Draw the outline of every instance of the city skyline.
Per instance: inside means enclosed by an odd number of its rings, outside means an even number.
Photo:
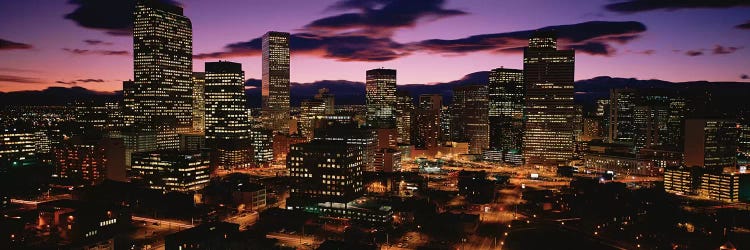
[[[741,3],[724,5],[698,2],[681,6],[657,5],[633,8],[639,1],[610,2],[604,1],[582,1],[576,4],[548,3],[502,3],[482,2],[424,1],[419,4],[406,4],[402,1],[360,1],[358,5],[348,1],[338,1],[299,3],[293,8],[286,3],[262,4],[229,1],[220,5],[194,1],[180,1],[186,16],[193,20],[195,45],[193,71],[202,72],[201,66],[205,61],[230,60],[247,65],[247,79],[261,79],[260,36],[268,30],[291,32],[291,52],[295,67],[291,72],[291,82],[307,83],[322,80],[362,81],[361,71],[381,67],[400,69],[399,82],[403,84],[420,84],[450,81],[470,73],[499,67],[520,68],[520,51],[513,49],[521,46],[531,30],[554,26],[561,34],[562,48],[574,48],[578,54],[575,79],[581,80],[603,75],[617,77],[679,81],[705,80],[712,81],[747,81],[742,62],[750,52],[745,48],[750,37],[745,24],[748,5]],[[0,57],[8,59],[0,62],[0,91],[39,90],[52,86],[63,87],[78,86],[97,91],[119,91],[123,80],[132,79],[131,45],[127,22],[119,19],[121,12],[86,2],[36,4],[32,2],[2,2],[1,32]],[[238,32],[218,27],[227,26],[230,19],[232,23],[249,24],[246,31]],[[406,13],[403,19],[388,21],[383,18],[394,14],[393,8],[400,8]],[[282,21],[274,17],[282,9],[294,17]],[[522,13],[529,11],[544,14],[544,18],[526,18]],[[217,19],[201,10],[216,10],[227,18]],[[258,9],[261,13],[249,16],[241,14],[244,9]],[[102,20],[92,13],[108,13],[112,20]],[[360,20],[342,20],[341,16],[359,16]],[[342,69],[334,71],[319,71],[318,67]],[[128,6],[128,1],[120,1],[116,7]],[[506,14],[499,16],[489,10],[499,10]],[[345,30],[350,30],[352,35],[341,35]],[[458,25],[465,28],[445,30]]]

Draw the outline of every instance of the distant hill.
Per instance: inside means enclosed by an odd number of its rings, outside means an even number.
[[[654,88],[665,89],[669,91],[702,90],[710,92],[714,100],[730,105],[749,103],[747,96],[750,91],[750,83],[744,82],[710,82],[704,81],[682,82],[672,82],[660,80],[641,80],[633,78],[616,78],[605,76],[601,76],[590,79],[580,80],[575,83],[576,101],[586,106],[592,105],[594,100],[608,97],[610,88]],[[119,99],[122,95],[121,91],[110,93],[97,92],[80,87],[51,87],[44,90],[36,91],[0,92],[0,105],[60,105],[72,102],[78,99],[103,100]],[[365,104],[365,87],[363,82],[340,80],[322,80],[309,83],[291,83],[291,100],[292,106],[298,106],[302,100],[312,98],[320,88],[328,88],[336,97],[336,104]],[[452,96],[452,89],[458,86],[477,84],[486,85],[489,71],[480,71],[468,74],[457,80],[446,82],[419,84],[406,84],[398,86],[398,90],[407,91],[415,98],[422,94],[443,94],[446,105],[450,103]],[[261,79],[250,79],[245,82],[249,106],[258,108],[261,104]]]

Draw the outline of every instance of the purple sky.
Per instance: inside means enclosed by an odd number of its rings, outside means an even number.
[[[527,31],[550,26],[559,26],[562,47],[576,49],[576,80],[598,76],[629,77],[675,81],[746,81],[750,68],[750,1],[703,1],[589,0],[550,1],[532,0],[489,1],[485,0],[373,0],[313,1],[179,0],[194,25],[194,71],[203,71],[203,62],[223,59],[242,63],[248,78],[260,78],[260,57],[254,40],[270,29],[293,33],[291,78],[295,83],[337,79],[363,81],[366,69],[381,67],[398,69],[398,84],[428,83],[455,80],[469,73],[500,67],[522,68],[522,56],[518,48],[524,45]],[[53,86],[78,86],[101,91],[121,90],[121,81],[132,78],[132,37],[123,34],[122,8],[109,8],[91,4],[94,0],[27,0],[0,2],[0,91],[37,90]],[[111,0],[126,5],[133,1]],[[84,14],[65,18],[76,11]]]

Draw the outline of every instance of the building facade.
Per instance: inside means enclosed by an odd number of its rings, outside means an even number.
[[[198,152],[184,152],[173,150],[161,150],[156,151],[133,153],[131,167],[129,171],[129,175],[132,181],[143,185],[147,188],[167,192],[193,192],[198,191],[207,186],[210,179],[210,163],[209,158],[206,154]]]
[[[473,85],[468,86],[463,86],[454,88],[454,92],[452,108],[453,120],[451,127],[452,128],[453,136],[456,141],[469,142],[469,154],[480,154],[485,150],[489,148],[489,128],[488,109],[489,105],[488,98],[488,90],[487,86]]]
[[[290,101],[290,70],[289,33],[270,31],[262,36],[262,99],[263,127],[270,130],[275,133],[289,134]]]
[[[157,134],[157,147],[161,149],[175,149],[179,147],[178,133],[192,131],[193,121],[192,70],[192,25],[189,19],[183,15],[183,8],[155,1],[138,0],[135,5],[133,34],[134,74],[134,81],[124,85],[125,105],[125,124],[141,130],[151,131]]]
[[[396,94],[397,74],[395,69],[373,69],[366,72],[366,88],[367,123],[376,128],[388,129],[389,128],[395,128],[396,124]]]
[[[490,71],[488,84],[489,90],[489,115],[490,137],[490,149],[506,152],[514,150],[519,151],[522,149],[523,137],[523,123],[524,91],[523,70],[499,68]]]
[[[250,135],[251,126],[246,107],[246,99],[244,89],[244,74],[239,63],[221,62],[207,62],[205,68],[206,132],[206,145],[215,152],[213,164],[218,167],[227,169],[251,167],[253,161],[253,153]]]
[[[575,117],[575,112],[573,96],[575,54],[573,50],[558,50],[556,34],[550,31],[536,31],[529,40],[529,46],[525,48],[524,53],[525,110],[526,122],[523,147],[524,160],[528,164],[553,164],[568,161],[573,155],[574,150],[573,141],[573,121]]]

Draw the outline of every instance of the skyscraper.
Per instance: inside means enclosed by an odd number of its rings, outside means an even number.
[[[490,148],[501,151],[516,150],[520,150],[523,142],[523,119],[524,91],[523,70],[498,68],[492,70],[489,75],[488,88],[489,86],[489,106]]]
[[[739,131],[736,121],[724,119],[694,119],[685,119],[684,155],[685,165],[690,167],[696,166],[721,172],[723,168],[736,166]]]
[[[304,100],[301,102],[300,113],[300,131],[303,136],[308,139],[312,139],[313,137],[314,124],[316,119],[321,116],[325,115],[326,109],[326,102],[322,100],[312,99],[314,100]]]
[[[249,167],[253,162],[250,132],[251,126],[246,109],[246,99],[244,89],[244,74],[239,63],[221,61],[219,62],[206,62],[205,67],[205,85],[206,119],[206,144],[216,152],[214,164],[219,167],[228,168]]]
[[[396,94],[397,99],[395,109],[396,113],[397,143],[400,144],[407,144],[407,145],[412,143],[411,136],[411,130],[413,118],[413,113],[414,107],[413,100],[411,96],[408,92],[402,91],[397,91]]]
[[[205,129],[205,72],[194,72],[192,77],[193,81],[193,121],[193,132],[203,133]]]
[[[376,128],[384,129],[395,128],[396,124],[396,74],[396,70],[392,69],[384,69],[374,69],[366,71],[366,94],[367,116],[367,123]]]
[[[535,31],[529,40],[529,46],[524,49],[524,56],[525,108],[526,123],[525,128],[523,152],[526,163],[537,164],[552,164],[566,161],[572,157],[574,152],[573,137],[574,130],[573,121],[575,116],[574,99],[574,67],[575,55],[573,50],[557,50],[557,44],[556,33],[549,31]]]
[[[454,121],[451,126],[457,141],[469,142],[469,154],[480,154],[489,147],[488,94],[488,90],[487,86],[477,85],[468,85],[454,88],[453,104],[452,105]]]
[[[324,202],[333,202],[346,203],[359,197],[364,193],[363,182],[363,172],[365,167],[362,148],[342,141],[324,140],[317,139],[310,142],[292,145],[287,158],[287,165],[290,171],[290,177],[295,178],[296,182],[290,193],[290,197],[287,201],[287,207],[298,207]]]
[[[130,117],[127,121],[139,130],[156,132],[157,136],[156,147],[164,149],[174,149],[179,147],[178,133],[188,132],[192,130],[192,44],[192,26],[190,20],[183,15],[182,8],[157,1],[138,0],[135,7],[134,18],[133,42],[134,46],[134,79],[133,83],[124,84],[125,99],[131,99],[126,111]]]
[[[270,31],[262,36],[262,115],[264,127],[276,133],[289,134],[290,101],[290,63],[289,40],[289,33]]]
[[[638,92],[634,89],[610,89],[609,136],[609,140],[612,142],[616,142],[632,144],[634,142],[636,134],[636,127],[634,117],[635,117],[634,112],[638,97]]]
[[[415,111],[415,116],[413,129],[414,133],[412,140],[415,146],[415,147],[423,149],[433,149],[438,147],[441,137],[441,122],[442,100],[442,96],[438,94],[423,94],[419,96],[419,101],[417,109]]]

